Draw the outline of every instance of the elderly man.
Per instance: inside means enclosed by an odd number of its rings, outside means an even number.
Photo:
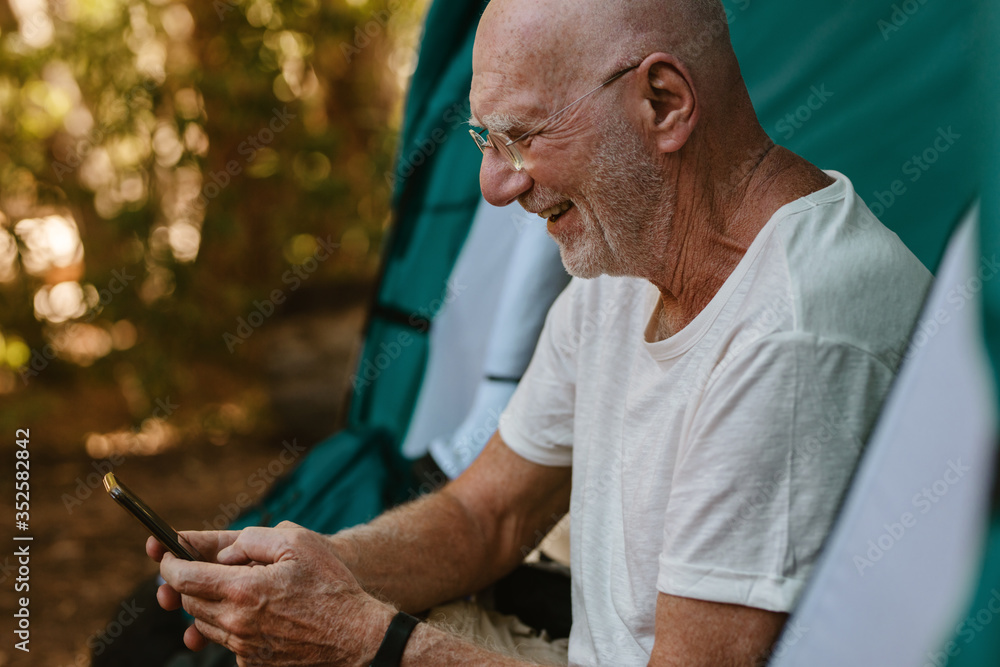
[[[481,589],[512,569],[565,512],[572,516],[573,625],[567,658],[572,665],[750,665],[765,658],[807,579],[887,388],[930,279],[928,272],[870,213],[843,175],[819,169],[770,141],[755,117],[717,0],[492,0],[477,32],[471,98],[475,140],[484,154],[480,180],[485,198],[497,206],[517,201],[546,220],[568,270],[579,277],[554,304],[531,365],[484,454],[460,477],[439,492],[329,538],[293,527],[186,535],[213,563],[180,562],[151,540],[147,547],[168,583],[158,595],[165,608],[183,607],[197,619],[184,638],[192,649],[211,639],[232,648],[244,664],[524,665],[406,616]]]

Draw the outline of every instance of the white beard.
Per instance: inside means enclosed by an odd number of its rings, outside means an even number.
[[[674,194],[668,192],[661,170],[628,122],[621,117],[612,115],[602,126],[602,143],[595,149],[588,169],[591,179],[580,191],[582,201],[574,203],[583,228],[570,238],[558,239],[562,261],[570,274],[582,278],[594,278],[601,274],[643,277],[658,274],[662,269],[661,253],[665,250],[674,209]]]

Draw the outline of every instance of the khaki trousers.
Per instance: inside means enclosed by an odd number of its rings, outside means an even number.
[[[565,667],[568,661],[567,654],[568,639],[551,640],[543,630],[540,634],[523,623],[516,617],[489,610],[472,601],[458,600],[432,609],[428,616],[428,622],[449,632],[496,653],[531,661],[543,665],[557,665]]]

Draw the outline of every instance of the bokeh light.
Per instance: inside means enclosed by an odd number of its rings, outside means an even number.
[[[62,215],[51,215],[40,218],[22,219],[15,224],[14,231],[25,246],[21,259],[26,272],[36,276],[42,276],[51,269],[68,267],[83,260],[84,250],[76,223],[73,219]]]
[[[37,319],[53,323],[60,323],[83,316],[88,310],[83,288],[77,281],[65,281],[52,286],[44,285],[35,293],[34,300],[35,315]]]

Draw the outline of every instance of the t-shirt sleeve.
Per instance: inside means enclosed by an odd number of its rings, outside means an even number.
[[[577,282],[573,281],[561,294],[550,309],[529,366],[499,421],[500,436],[511,449],[528,460],[542,465],[564,467],[572,464],[573,421],[576,375],[575,354],[580,343],[574,333],[574,293]]]
[[[688,434],[681,443],[665,516],[663,548],[659,559],[658,590],[671,595],[789,612],[802,590],[835,517],[865,441],[894,374],[870,353],[850,345],[795,332],[768,336],[716,367],[697,405]]]

